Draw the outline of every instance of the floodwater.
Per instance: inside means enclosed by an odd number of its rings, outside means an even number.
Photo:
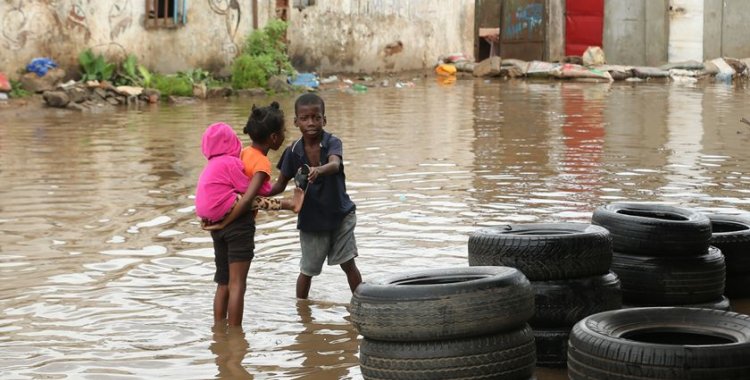
[[[202,130],[211,122],[224,120],[240,132],[252,103],[269,103],[269,97],[81,114],[55,110],[0,112],[0,379],[125,379],[144,378],[207,379],[216,377],[238,379],[359,379],[358,335],[348,321],[349,289],[339,267],[327,267],[313,282],[310,301],[296,301],[294,294],[299,248],[293,213],[259,213],[256,257],[251,266],[243,329],[212,328],[213,260],[210,238],[195,221],[192,194],[204,161],[199,147]],[[411,88],[374,88],[365,93],[326,91],[328,130],[342,137],[349,191],[358,208],[358,264],[365,279],[417,269],[466,266],[468,233],[480,227],[525,222],[588,222],[594,207],[618,200],[655,201],[712,211],[739,212],[750,210],[750,127],[738,121],[750,115],[750,96],[745,84],[688,86],[668,83],[613,84],[464,80],[445,86],[427,77]],[[289,142],[299,135],[291,124],[293,97],[277,98],[287,112]],[[563,370],[539,370],[538,380],[565,378]],[[735,307],[748,313],[748,301],[735,301]]]

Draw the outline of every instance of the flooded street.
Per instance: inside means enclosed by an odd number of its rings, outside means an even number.
[[[196,181],[205,161],[200,151],[201,133],[210,122],[226,121],[240,134],[252,104],[279,100],[287,116],[287,145],[300,136],[293,124],[293,97],[237,99],[86,114],[57,111],[0,113],[0,345],[0,379],[70,378],[275,379],[360,379],[357,333],[348,321],[350,293],[342,270],[328,266],[314,279],[309,301],[297,301],[293,295],[300,253],[294,213],[258,213],[255,258],[250,268],[243,329],[212,329],[213,251],[209,234],[201,230],[194,215],[193,198]],[[750,210],[750,127],[738,121],[750,115],[748,84],[687,86],[667,83],[592,83],[461,80],[448,87],[428,76],[413,88],[373,88],[365,93],[324,92],[329,130],[343,140],[348,190],[357,207],[358,264],[364,279],[416,269],[467,266],[467,235],[478,227],[527,222],[589,222],[594,207],[617,201],[657,201],[714,212],[745,212]],[[564,371],[541,370],[537,380],[565,378]],[[750,301],[737,301],[734,310],[750,313]],[[282,152],[269,153],[274,166]]]

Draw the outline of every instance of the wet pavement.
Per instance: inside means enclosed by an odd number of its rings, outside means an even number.
[[[347,320],[350,294],[342,271],[330,266],[313,283],[310,302],[293,298],[299,251],[294,215],[287,212],[258,214],[257,251],[250,271],[244,328],[230,330],[213,328],[211,318],[213,258],[210,236],[199,229],[192,208],[195,183],[204,163],[199,147],[201,134],[208,123],[224,120],[240,132],[252,102],[269,103],[272,98],[254,98],[83,114],[56,110],[2,113],[0,124],[0,366],[0,378],[205,378],[359,379],[357,334]],[[620,200],[657,201],[714,212],[744,212],[750,209],[750,128],[738,120],[750,115],[747,85],[705,84],[691,87],[679,84],[461,80],[444,86],[426,77],[411,88],[372,88],[363,93],[324,92],[329,130],[343,139],[348,191],[358,207],[358,264],[365,279],[421,268],[453,267],[467,265],[467,234],[480,227],[523,222],[588,222],[595,207]],[[288,116],[288,140],[299,136],[291,124],[293,97],[277,97]],[[539,370],[538,380],[566,378],[562,370]],[[733,301],[737,310],[750,313],[750,301]],[[271,152],[274,163],[281,152]]]

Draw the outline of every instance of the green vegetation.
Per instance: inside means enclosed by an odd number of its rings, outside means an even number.
[[[96,80],[103,81],[111,81],[117,85],[130,85],[158,89],[163,96],[193,96],[193,85],[204,84],[208,87],[220,87],[225,83],[213,77],[211,73],[200,68],[179,72],[175,75],[167,75],[151,72],[137,61],[136,55],[130,54],[120,64],[107,62],[102,54],[95,55],[90,48],[78,54],[79,63],[82,70],[82,81]],[[286,53],[285,35],[288,24],[280,20],[272,20],[261,30],[257,30],[248,35],[244,44],[242,53],[232,64],[231,86],[236,89],[242,89],[267,86],[270,78],[275,75],[285,75],[295,72]]]
[[[288,24],[282,20],[272,20],[261,30],[253,31],[247,38],[242,53],[234,62],[232,66],[232,86],[236,89],[256,87],[266,87],[269,78],[274,75],[285,73],[292,73],[294,70],[286,53],[286,45],[283,40]]]
[[[115,72],[116,64],[108,63],[102,55],[94,55],[91,49],[87,49],[79,54],[79,63],[83,71],[82,81],[97,80],[110,80]]]
[[[168,96],[172,95],[181,96],[193,96],[193,85],[191,81],[184,77],[181,77],[177,75],[171,75],[153,74],[153,88],[159,90],[162,96]]]
[[[133,85],[145,87],[150,87],[153,76],[149,70],[142,65],[138,64],[136,57],[132,54],[129,54],[126,59],[122,63],[117,75],[116,83],[120,85]]]
[[[9,94],[10,99],[11,98],[19,98],[31,95],[31,92],[27,91],[28,90],[23,89],[21,83],[17,81],[11,79],[10,82],[11,86],[11,90]]]
[[[184,72],[178,72],[177,76],[185,79],[192,84],[196,84],[205,83],[207,87],[217,87],[223,84],[221,81],[214,78],[211,73],[201,68],[193,69]]]

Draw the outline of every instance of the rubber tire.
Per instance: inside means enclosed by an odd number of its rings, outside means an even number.
[[[454,340],[444,340],[425,342],[387,342],[363,338],[360,348],[360,367],[364,379],[422,380],[441,379],[488,379],[493,378],[526,380],[532,377],[535,365],[535,353],[534,338],[530,326],[526,325],[519,329],[502,333]]]
[[[618,309],[622,308],[622,296],[620,282],[616,274],[609,272],[608,274],[575,279],[552,281],[532,281],[531,284],[535,294],[535,314],[529,322],[533,328],[570,327],[585,317],[603,311]]]
[[[419,271],[385,277],[360,284],[353,294],[350,309],[352,323],[365,338],[388,341],[422,341],[450,339],[477,336],[515,329],[525,324],[534,313],[534,296],[532,287],[524,275],[515,268],[503,267],[461,267],[455,268]]]
[[[720,298],[724,294],[725,278],[725,265],[723,256],[717,248],[711,246],[705,254],[698,256],[674,257],[657,257],[637,256],[615,253],[613,257],[612,270],[619,276],[622,286],[623,303],[631,304],[645,304],[657,306],[671,306],[696,303],[711,302]]]
[[[575,325],[570,336],[568,352],[568,375],[571,380],[594,379],[627,380],[661,379],[722,380],[750,379],[750,316],[716,310],[666,307],[662,308],[636,308],[604,312],[587,317]],[[724,339],[732,342],[680,341],[672,338],[678,333],[690,334],[694,337]],[[648,342],[643,335],[648,333],[654,342]],[[666,335],[657,336],[658,332]]]
[[[567,351],[569,335],[571,330],[570,328],[565,329],[545,328],[533,328],[533,332],[535,341],[536,349],[537,367],[554,368],[565,368],[567,361]]]
[[[592,223],[607,228],[611,234],[613,251],[628,254],[650,256],[654,255],[665,256],[676,256],[699,255],[706,252],[711,238],[711,223],[706,215],[693,210],[665,205],[646,203],[629,203],[614,203],[596,208],[592,216]]]
[[[520,224],[480,229],[471,233],[468,242],[469,266],[508,266],[518,268],[532,281],[560,280],[570,278],[584,277],[608,273],[611,262],[612,253],[610,233],[602,227],[581,223],[559,223],[555,224]]]
[[[670,305],[675,307],[698,308],[702,308],[718,310],[723,311],[732,311],[730,300],[726,296],[722,296],[722,297],[716,300],[709,302],[690,304],[674,305]],[[629,308],[649,307],[653,307],[653,305],[623,304],[622,309]]]
[[[725,294],[732,299],[750,298],[750,273],[738,274],[728,274],[726,278],[726,287]]]
[[[727,274],[734,273],[750,273],[750,217],[746,216],[711,214],[707,214],[712,226],[712,232],[711,245],[718,247],[725,256],[727,270]]]

